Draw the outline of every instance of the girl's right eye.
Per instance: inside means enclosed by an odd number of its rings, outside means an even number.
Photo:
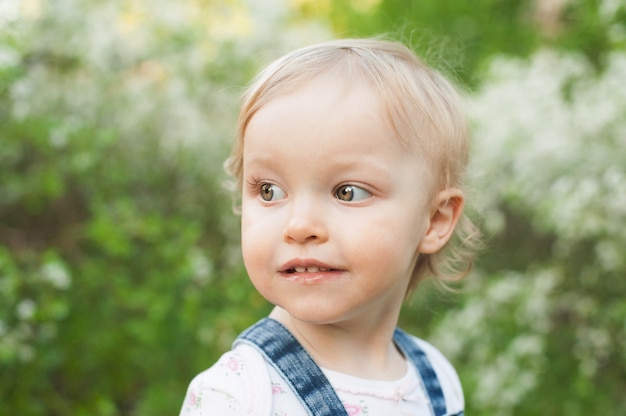
[[[263,201],[270,202],[279,200],[285,198],[285,192],[278,186],[274,184],[268,183],[262,183],[260,186],[260,196]]]

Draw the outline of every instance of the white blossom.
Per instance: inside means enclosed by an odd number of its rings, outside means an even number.
[[[209,258],[201,251],[197,248],[189,253],[189,260],[192,271],[193,281],[201,285],[205,285],[211,282],[213,271],[213,265]]]
[[[35,314],[37,307],[36,303],[31,299],[25,298],[27,299],[23,299],[17,304],[15,312],[18,318],[23,321],[27,321],[32,319]]]
[[[491,67],[484,88],[470,99],[469,110],[475,138],[473,164],[479,172],[475,185],[487,210],[496,211],[503,201],[513,201],[536,214],[537,226],[555,232],[564,239],[578,240],[599,235],[610,235],[626,243],[626,229],[614,225],[626,219],[626,90],[622,85],[626,75],[626,53],[614,52],[609,56],[606,69],[598,75],[582,56],[547,50],[538,53],[529,60],[497,59]]]
[[[54,287],[58,289],[65,290],[69,288],[71,284],[71,277],[69,273],[65,267],[58,262],[46,262],[42,267],[40,273],[41,278],[45,281],[51,283]]]

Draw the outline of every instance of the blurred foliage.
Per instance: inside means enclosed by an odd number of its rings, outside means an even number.
[[[624,413],[626,381],[626,312],[624,274],[626,167],[626,100],[622,86],[626,64],[626,9],[620,0],[502,1],[294,0],[290,1],[198,0],[174,2],[62,0],[53,2],[8,0],[0,4],[0,401],[6,414],[49,415],[137,415],[178,413],[190,377],[210,365],[238,333],[270,310],[248,282],[239,257],[237,217],[230,212],[230,198],[223,189],[222,163],[232,135],[241,88],[259,67],[285,50],[332,36],[387,34],[412,44],[427,60],[471,87],[470,112],[476,138],[474,188],[492,242],[460,294],[444,294],[426,281],[404,312],[401,324],[412,332],[430,338],[448,354],[460,372],[467,393],[468,413],[512,415]]]
[[[456,78],[463,84],[473,87],[480,83],[482,71],[492,55],[501,54],[516,56],[527,56],[540,46],[550,45],[583,53],[599,66],[604,63],[605,53],[615,47],[624,45],[624,37],[616,23],[626,20],[624,8],[619,0],[477,0],[473,1],[443,0],[438,1],[398,0],[368,0],[364,1],[342,0],[317,1],[313,0],[297,0],[298,10],[301,16],[324,18],[330,20],[333,31],[342,36],[377,36],[381,34],[403,41],[413,47],[422,58]]]
[[[443,343],[455,332],[458,337],[452,357],[472,363],[464,369],[476,409],[486,413],[583,415],[596,412],[622,414],[626,401],[621,393],[626,387],[626,358],[623,347],[626,336],[626,259],[622,253],[626,243],[626,231],[618,225],[626,221],[626,92],[620,85],[626,77],[626,50],[607,51],[603,70],[599,71],[586,55],[543,48],[527,60],[497,58],[492,61],[480,91],[469,100],[475,138],[474,167],[477,188],[489,190],[481,193],[481,204],[487,211],[486,225],[493,235],[493,251],[482,258],[480,275],[468,288],[467,303],[459,310],[448,315],[436,330]],[[461,324],[465,330],[454,331]]]
[[[385,0],[371,3],[371,7],[362,7],[361,2],[346,0],[331,1],[327,10],[336,33],[352,36],[375,36],[382,33],[411,45],[426,61],[443,69],[465,83],[473,85],[477,83],[476,71],[486,57],[494,53],[505,51],[515,54],[525,55],[531,52],[537,43],[537,31],[530,20],[523,17],[529,12],[528,1],[513,1],[481,0],[468,2],[451,0],[435,1],[419,1]],[[301,11],[306,14],[314,14],[319,11],[316,1],[303,2]]]
[[[251,77],[252,59],[238,55],[230,33],[220,38],[204,30],[208,10],[201,17],[174,6],[161,9],[135,3],[43,2],[3,28],[0,56],[0,162],[0,305],[0,399],[4,413],[36,415],[176,414],[189,379],[228,346],[235,334],[268,310],[266,304],[249,287],[237,253],[238,227],[227,195],[221,188],[221,166],[236,113],[236,87]]]

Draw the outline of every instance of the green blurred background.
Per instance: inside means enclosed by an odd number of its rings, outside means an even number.
[[[250,286],[240,260],[238,220],[231,210],[222,167],[234,130],[239,94],[257,69],[290,49],[334,37],[383,35],[409,43],[427,62],[454,78],[465,91],[474,139],[470,195],[477,208],[472,211],[490,239],[473,272],[456,293],[444,292],[426,281],[405,308],[400,325],[439,346],[457,367],[466,391],[467,415],[626,415],[626,69],[626,7],[622,0],[360,0],[187,0],[183,1],[113,0],[0,0],[0,414],[30,415],[177,415],[189,380],[216,360],[239,332],[267,313],[270,307]]]

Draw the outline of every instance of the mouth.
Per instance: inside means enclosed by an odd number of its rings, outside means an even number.
[[[326,272],[335,271],[336,269],[318,266],[295,266],[284,270],[284,273],[292,274],[295,273],[313,273]]]
[[[322,280],[330,278],[335,278],[345,270],[336,268],[328,264],[312,259],[295,259],[288,262],[280,269],[280,273],[282,274],[290,280],[298,280],[313,281]]]

